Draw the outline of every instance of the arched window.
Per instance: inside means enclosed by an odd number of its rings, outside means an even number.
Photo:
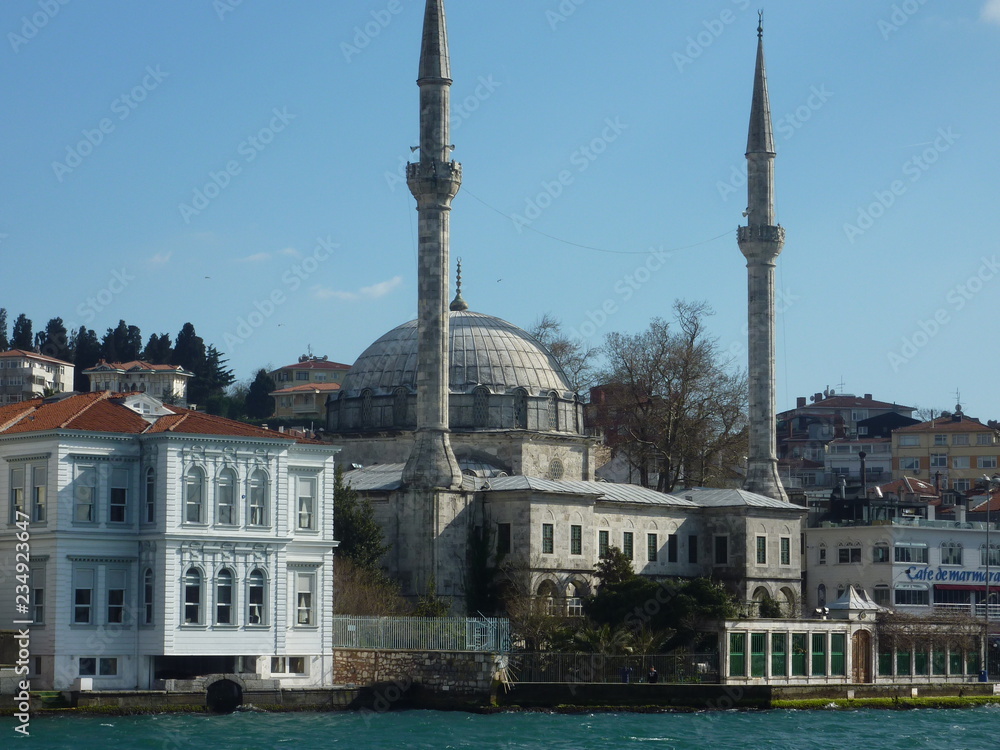
[[[268,526],[268,484],[266,474],[260,470],[255,470],[250,478],[249,487],[249,493],[248,524],[255,526]]]
[[[236,479],[235,472],[230,469],[224,469],[219,475],[217,483],[217,497],[216,524],[233,525],[237,523],[237,518],[235,498]]]
[[[258,569],[254,569],[248,578],[247,593],[248,610],[247,623],[251,625],[266,625],[265,615],[266,613],[265,598],[265,578],[263,573]]]
[[[824,607],[826,604],[826,588],[825,584],[819,584],[817,591],[817,602],[819,607]]]
[[[370,389],[365,389],[361,394],[361,427],[366,429],[374,426],[373,393]]]
[[[205,523],[204,504],[204,472],[200,467],[192,466],[188,470],[185,476],[185,513],[184,520],[188,523]]]
[[[558,410],[559,406],[558,397],[555,392],[551,392],[548,397],[547,401],[548,421],[548,429],[552,431],[559,431],[559,417]]]
[[[490,394],[489,390],[483,386],[479,386],[473,390],[473,426],[477,428],[485,428],[489,427],[489,419],[490,405],[489,407]]]
[[[527,392],[523,389],[519,388],[514,391],[514,402],[513,406],[514,412],[514,427],[517,429],[527,429],[527,414],[528,410],[527,405]]]
[[[155,523],[156,518],[155,491],[155,471],[152,467],[148,467],[145,473],[144,494],[144,514],[143,518],[145,523]]]
[[[218,572],[216,579],[216,624],[225,625],[229,625],[233,624],[233,572],[227,568],[224,568]]]
[[[570,583],[567,587],[567,594],[566,598],[567,604],[567,615],[571,617],[581,617],[583,614],[582,593],[578,584],[574,583]]]
[[[201,624],[202,582],[201,572],[196,568],[192,567],[187,570],[183,580],[183,624]]]
[[[153,624],[154,608],[153,573],[151,568],[146,568],[143,575],[142,604],[142,624],[149,625]]]
[[[408,391],[404,388],[398,388],[394,391],[393,398],[393,425],[397,427],[405,427],[407,424],[408,400]]]
[[[556,603],[556,596],[557,592],[554,584],[550,581],[542,581],[537,588],[537,595],[539,602],[541,612],[547,615],[554,615],[558,614]]]

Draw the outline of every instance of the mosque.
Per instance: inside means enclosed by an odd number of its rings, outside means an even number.
[[[625,551],[637,573],[659,578],[708,576],[721,581],[743,602],[775,600],[792,616],[801,608],[800,531],[805,509],[788,502],[777,475],[774,432],[774,263],[783,243],[784,229],[774,224],[774,148],[760,28],[748,149],[749,224],[739,228],[738,240],[749,269],[751,431],[745,490],[693,489],[670,495],[636,486],[595,481],[595,440],[585,434],[582,403],[556,359],[530,334],[499,318],[470,310],[461,293],[461,270],[454,299],[449,302],[449,233],[452,201],[462,185],[462,165],[451,159],[450,118],[451,69],[443,0],[427,0],[417,82],[420,92],[420,159],[407,167],[407,183],[418,204],[418,317],[384,334],[362,353],[345,377],[338,395],[328,401],[327,432],[342,450],[338,458],[348,483],[371,500],[391,548],[384,563],[409,596],[425,595],[431,587],[460,613],[471,599],[477,546],[488,540],[492,561],[505,560],[523,574],[525,590],[548,601],[553,611],[577,612],[581,598],[592,591],[594,566],[611,545]]]

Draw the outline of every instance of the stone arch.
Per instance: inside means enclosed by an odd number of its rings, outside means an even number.
[[[227,677],[216,681],[207,686],[206,693],[206,705],[211,712],[219,714],[226,714],[234,712],[237,707],[243,704],[243,687],[237,682]]]
[[[791,588],[786,586],[781,588],[779,592],[781,604],[785,612],[787,617],[795,617],[797,614],[798,606],[797,597],[795,593]]]

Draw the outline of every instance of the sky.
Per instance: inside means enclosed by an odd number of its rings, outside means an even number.
[[[11,321],[23,311],[40,330],[51,316],[102,333],[122,319],[150,333],[176,333],[187,320],[225,355],[240,380],[262,367],[290,364],[307,351],[349,364],[381,334],[416,316],[416,206],[400,174],[418,135],[417,63],[423,7],[422,0],[5,0],[0,6],[0,85],[6,105],[0,149],[0,301]],[[453,139],[465,176],[452,213],[452,259],[463,258],[463,295],[472,308],[529,328],[546,312],[585,345],[599,346],[608,332],[640,332],[654,316],[669,318],[674,299],[707,301],[716,312],[707,324],[723,353],[745,366],[746,268],[734,235],[746,204],[744,158],[756,46],[757,6],[748,0],[450,0],[447,4],[453,71]],[[777,149],[775,202],[788,237],[776,271],[778,410],[827,388],[923,408],[952,409],[958,397],[970,416],[1000,418],[993,304],[1000,288],[996,222],[1000,157],[1000,0],[771,0],[764,5],[767,66]]]

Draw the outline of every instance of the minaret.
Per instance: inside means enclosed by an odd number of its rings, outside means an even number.
[[[451,159],[450,126],[450,62],[443,0],[426,0],[418,81],[420,92],[420,161],[406,165],[408,185],[417,202],[418,220],[418,305],[417,426],[412,449],[403,474],[404,483],[415,489],[454,489],[461,486],[461,472],[450,445],[448,417],[449,399],[449,349],[448,282],[451,203],[461,185],[461,165]]]
[[[758,47],[746,157],[748,161],[748,226],[738,228],[738,245],[748,262],[748,346],[750,434],[747,473],[744,485],[746,490],[785,501],[787,497],[777,472],[776,441],[775,353],[775,308],[774,275],[776,260],[784,244],[785,230],[776,223],[774,193],[774,167],[775,151],[766,78],[761,14],[758,30]]]

